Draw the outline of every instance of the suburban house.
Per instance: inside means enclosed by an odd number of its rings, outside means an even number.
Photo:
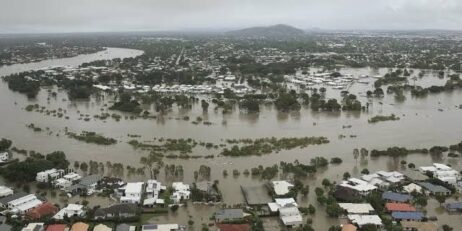
[[[10,158],[10,156],[8,152],[1,152],[0,155],[0,163],[4,163],[8,161]]]
[[[416,192],[418,193],[422,193],[423,191],[422,192],[422,187],[414,183],[411,183],[405,186],[403,186],[403,191],[409,194]]]
[[[42,219],[40,218],[47,217],[53,215],[58,212],[59,209],[54,205],[50,202],[46,202],[34,208],[27,212],[26,216],[30,219],[35,220]]]
[[[399,221],[420,221],[424,218],[424,214],[422,212],[418,212],[414,211],[415,212],[392,212],[391,215],[394,220]]]
[[[81,222],[78,222],[73,224],[70,231],[88,231],[89,225],[85,223]]]
[[[374,214],[375,212],[375,211],[371,204],[367,203],[339,203],[338,205],[349,214]]]
[[[117,225],[116,229],[114,230],[117,231],[136,231],[136,226],[129,225],[124,223]]]
[[[374,191],[377,190],[377,187],[371,184],[370,184],[366,181],[360,179],[354,178],[349,178],[349,179],[340,183],[340,186],[344,187],[349,188],[355,191],[361,195],[365,196]]]
[[[0,198],[3,197],[9,196],[14,194],[14,192],[11,188],[4,186],[0,186]]]
[[[47,170],[40,172],[38,172],[36,176],[36,180],[37,182],[46,183],[51,182],[63,176],[64,174],[64,170],[60,169],[53,169],[55,168]]]
[[[221,197],[220,193],[216,187],[215,186],[213,182],[209,181],[203,181],[193,184],[193,187],[195,187],[195,189],[199,191],[205,195],[205,199],[210,202],[217,202],[221,201]]]
[[[360,196],[358,192],[352,189],[347,187],[343,187],[339,185],[337,185],[333,194],[333,195],[338,201],[342,201],[346,202],[348,201],[352,201],[356,199]]]
[[[81,178],[79,182],[71,186],[67,189],[67,192],[69,192],[73,194],[82,194],[89,195],[93,194],[96,189],[96,187],[102,178],[100,175],[94,174],[93,175],[89,175],[82,178]]]
[[[296,226],[301,225],[303,221],[299,211],[298,209],[298,205],[294,199],[292,198],[277,198],[276,197],[275,202],[268,203],[269,209],[270,207],[270,212],[274,213],[278,212],[281,220],[284,224],[285,226],[292,227]]]
[[[424,166],[419,168],[419,171],[425,174],[430,173],[433,177],[438,179],[449,184],[455,185],[458,181],[462,179],[462,178],[461,174],[457,171],[446,165],[437,163],[435,163],[431,166]]]
[[[183,227],[177,224],[145,224],[147,225],[142,225],[141,230],[142,231],[176,231],[185,230],[185,227]]]
[[[428,182],[422,182],[418,184],[423,188],[426,195],[450,195],[451,193],[452,192],[448,189],[442,186],[433,184]]]
[[[421,231],[436,231],[438,230],[438,226],[434,223],[430,222],[426,222],[410,221],[402,221],[400,222],[403,229],[403,230],[408,231],[416,231],[414,230]]]
[[[83,205],[75,204],[69,204],[64,208],[63,208],[57,213],[52,217],[55,219],[59,220],[63,220],[65,216],[66,217],[81,217],[85,216],[85,212],[83,209],[84,206]]]
[[[112,231],[112,228],[111,228],[104,224],[100,224],[96,225],[93,229],[93,231]]]
[[[146,198],[155,198],[157,199],[162,191],[166,190],[166,186],[162,186],[161,182],[151,179],[147,181],[146,186]]]
[[[221,223],[216,225],[218,231],[251,231],[251,228],[249,224],[225,224]]]
[[[138,207],[134,204],[115,204],[117,205],[113,205],[106,208],[101,208],[96,210],[94,214],[94,218],[97,219],[105,219],[117,217],[118,218],[129,218],[137,216],[138,211]]]
[[[119,192],[121,192],[120,202],[123,203],[140,204],[144,189],[144,182],[132,182],[128,183],[119,189]]]
[[[411,201],[414,198],[410,195],[397,193],[395,192],[387,191],[382,194],[382,199],[387,201],[390,202],[398,202],[402,203]]]
[[[454,202],[452,203],[447,203],[445,206],[446,210],[449,212],[462,212],[462,202]]]
[[[45,231],[64,231],[68,230],[67,225],[65,224],[51,224],[46,227]]]
[[[60,179],[56,179],[53,183],[53,185],[55,188],[59,188],[61,190],[66,191],[71,187],[73,183],[70,181],[64,178],[58,178]]]
[[[349,214],[347,217],[350,223],[357,225],[360,229],[361,228],[366,225],[374,225],[378,228],[381,228],[383,225],[381,218],[377,215],[367,215],[353,214]]]
[[[405,178],[403,174],[399,172],[395,171],[390,172],[384,171],[378,171],[378,172],[361,176],[361,179],[369,183],[370,184],[380,188],[385,189],[389,187],[390,185],[398,183],[404,180]]]
[[[272,187],[276,196],[282,196],[287,194],[291,191],[289,190],[294,187],[294,185],[286,181],[272,181]]]
[[[220,223],[224,221],[230,221],[239,220],[243,218],[244,218],[244,213],[242,209],[223,209],[216,212],[214,218],[215,216],[215,221],[216,223]]]
[[[387,203],[386,202],[385,207],[388,212],[415,212],[416,210],[417,209],[413,206],[409,204],[405,203]]]
[[[22,231],[44,231],[44,223],[29,223],[27,226],[22,229]]]
[[[181,182],[173,182],[172,185],[172,187],[174,191],[172,196],[171,197],[174,203],[178,204],[182,200],[187,200],[190,198],[190,194],[191,194],[189,185]]]
[[[81,179],[82,177],[78,174],[74,172],[71,172],[63,176],[63,178],[73,183],[74,183]]]
[[[1,199],[0,201],[4,201],[0,203],[1,203],[7,207],[12,213],[20,214],[24,214],[36,207],[40,206],[43,202],[37,198],[35,194],[20,194],[18,193]],[[6,202],[6,204],[2,203]]]

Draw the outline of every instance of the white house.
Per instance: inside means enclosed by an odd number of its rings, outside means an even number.
[[[69,204],[68,206],[62,209],[57,213],[53,216],[53,218],[59,220],[63,220],[65,216],[70,217],[75,217],[73,216],[81,217],[85,216],[85,212],[83,209],[84,206],[83,205],[73,204]]]
[[[291,188],[294,186],[294,185],[286,181],[273,181],[272,184],[275,194],[279,196],[285,195],[289,193]]]
[[[272,202],[268,203],[268,207],[270,208],[270,211],[274,213],[279,211],[280,208],[287,207],[298,207],[298,205],[294,199],[292,198],[277,198],[276,197],[275,202]]]
[[[50,181],[52,181],[59,178],[64,175],[64,170],[60,169],[53,169],[55,168],[47,170],[46,171],[38,172],[36,176],[36,181],[39,182],[46,183]]]
[[[377,215],[364,215],[352,214],[347,216],[349,221],[353,224],[355,224],[359,226],[360,228],[365,225],[374,225],[378,227],[382,227],[383,225],[381,218]]]
[[[352,189],[362,195],[367,195],[373,191],[374,191],[378,188],[377,187],[363,180],[362,180],[355,178],[349,178],[348,180],[344,181],[340,184],[340,186]]]
[[[7,203],[7,208],[8,208],[14,213],[24,214],[25,213],[34,208],[39,206],[40,205],[44,203],[33,194],[29,194],[22,197],[12,200]]]
[[[121,188],[121,191],[123,191],[123,195],[121,196],[120,201],[121,203],[125,203],[140,204],[141,202],[141,198],[143,194],[144,184],[144,182],[130,182],[125,185],[125,186]]]
[[[1,152],[0,155],[0,163],[3,163],[8,161],[9,159],[9,153],[7,152]]]
[[[146,198],[158,198],[161,191],[166,190],[166,186],[162,186],[161,182],[154,180],[150,179],[152,180],[148,180],[146,186]]]
[[[10,195],[14,195],[12,194],[14,193],[12,189],[5,186],[0,186],[0,197],[5,197]]]
[[[297,226],[302,224],[303,223],[303,219],[297,207],[291,206],[289,207],[284,207],[279,209],[279,214],[280,218],[285,226]]]
[[[422,189],[423,191],[422,187],[414,183],[411,183],[405,186],[403,186],[403,191],[408,193],[410,194],[414,192],[421,193],[423,192]]]
[[[72,187],[72,182],[64,178],[58,178],[60,179],[56,179],[53,183],[54,187],[59,188],[61,190],[66,191],[71,185]]]
[[[347,211],[348,214],[371,214],[375,212],[375,210],[370,203],[339,203],[338,205],[343,209]]]
[[[172,183],[172,187],[174,190],[173,194],[171,197],[174,203],[178,203],[182,200],[188,200],[191,194],[189,185],[181,182],[174,182]]]
[[[433,177],[438,179],[449,184],[456,185],[458,181],[462,179],[462,178],[461,174],[457,171],[446,165],[437,163],[433,163],[433,165],[431,166],[425,166],[419,167],[419,171],[425,174],[426,173],[430,173],[434,176]]]
[[[81,179],[82,177],[78,174],[74,172],[71,172],[63,176],[63,178],[71,182],[75,182]]]

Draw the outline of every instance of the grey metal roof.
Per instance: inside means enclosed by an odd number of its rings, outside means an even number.
[[[20,192],[0,199],[0,204],[4,205],[11,201],[18,199],[27,195],[29,195],[29,194],[24,192]]]
[[[449,193],[450,191],[450,190],[442,186],[433,184],[428,182],[422,182],[418,184],[433,193]]]
[[[128,231],[130,230],[130,226],[128,224],[122,223],[124,224],[120,224],[117,226],[115,231]]]
[[[241,209],[222,209],[224,210],[220,210],[215,213],[215,219],[222,220],[227,220],[238,219],[243,218],[243,210]]]
[[[84,186],[89,186],[95,183],[96,183],[102,179],[103,178],[99,175],[93,174],[94,175],[90,175],[82,178],[79,183],[80,184]]]

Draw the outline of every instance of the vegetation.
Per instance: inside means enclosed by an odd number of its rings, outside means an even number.
[[[376,123],[384,121],[393,121],[401,119],[393,114],[392,114],[388,116],[378,115],[373,117],[368,120],[369,123]]]
[[[70,138],[71,138],[88,143],[92,143],[100,145],[109,145],[116,144],[117,142],[117,140],[99,135],[94,132],[90,132],[84,131],[80,134],[79,134],[71,132],[67,132],[66,135]]]

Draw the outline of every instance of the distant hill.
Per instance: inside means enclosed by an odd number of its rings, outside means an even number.
[[[264,27],[254,27],[237,30],[227,32],[226,35],[234,37],[249,38],[291,38],[303,36],[305,33],[304,31],[294,27],[282,24],[270,26]]]

